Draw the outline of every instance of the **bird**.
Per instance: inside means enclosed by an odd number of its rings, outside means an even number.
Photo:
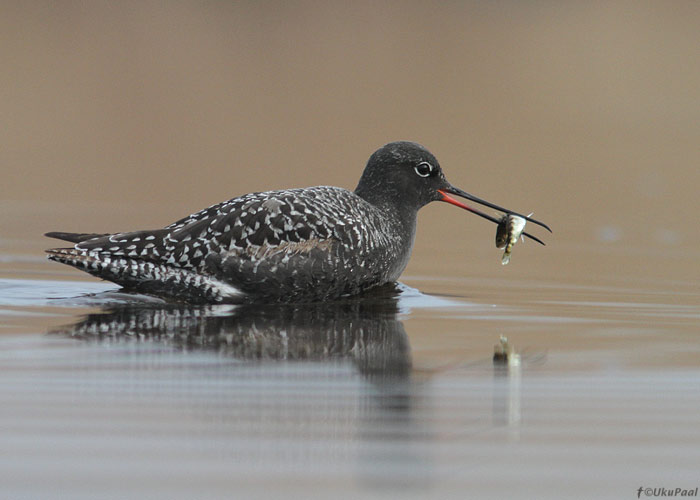
[[[354,191],[330,186],[288,189],[251,193],[216,204],[178,220],[163,228],[110,234],[49,232],[46,236],[74,243],[74,247],[46,249],[49,260],[69,265],[95,276],[118,284],[126,291],[157,296],[167,300],[192,304],[301,303],[330,301],[353,296],[382,285],[396,282],[408,264],[416,234],[417,212],[433,200],[449,203],[498,224],[500,220],[454,198],[459,197],[507,214],[519,216],[550,231],[546,224],[481,199],[451,185],[447,180],[435,156],[420,144],[408,141],[387,143],[371,155]],[[544,245],[529,233],[522,234]]]

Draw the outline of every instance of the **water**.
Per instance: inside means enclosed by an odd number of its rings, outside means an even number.
[[[4,334],[0,336],[1,474],[6,498],[189,498],[302,496],[433,497],[632,497],[640,486],[673,485],[694,488],[698,480],[700,387],[697,294],[532,282],[486,283],[476,279],[432,280],[406,277],[419,287],[445,290],[443,296],[425,294],[410,286],[391,287],[361,299],[315,306],[184,307],[121,293],[112,284],[8,278],[0,280],[0,298]],[[494,364],[492,354],[501,334],[507,336],[520,355],[520,364]],[[474,297],[459,296],[459,290],[479,289]]]

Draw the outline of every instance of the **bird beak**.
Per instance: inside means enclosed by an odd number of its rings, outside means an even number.
[[[547,225],[537,220],[532,218],[494,204],[479,198],[449,184],[448,186],[437,191],[441,196],[440,201],[446,202],[471,212],[494,223],[499,224],[500,220],[467,205],[448,195],[452,194],[491,208],[507,214],[518,216],[532,223],[543,227],[551,233],[552,231]],[[544,245],[542,241],[535,237],[527,233],[522,234]]]

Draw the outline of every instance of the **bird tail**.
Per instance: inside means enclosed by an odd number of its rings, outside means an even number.
[[[183,268],[120,256],[113,256],[72,248],[53,248],[46,251],[50,260],[69,265],[102,279],[111,281],[129,290],[184,300],[190,303],[240,303],[245,295],[237,288],[219,279]]]
[[[70,242],[75,243],[79,243],[91,239],[98,238],[103,236],[107,236],[107,234],[95,233],[81,233],[59,232],[47,232],[44,236],[48,237]]]
[[[103,279],[109,280],[126,287],[132,286],[136,280],[130,278],[138,268],[138,262],[134,259],[126,259],[119,257],[114,257],[107,255],[102,255],[96,252],[87,252],[83,250],[74,248],[54,248],[46,250],[49,260],[69,265]],[[153,276],[144,275],[142,279],[153,279]]]

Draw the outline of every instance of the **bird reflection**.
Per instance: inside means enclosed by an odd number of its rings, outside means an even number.
[[[156,304],[129,300],[113,301],[99,313],[86,315],[76,323],[55,329],[50,332],[88,341],[135,342],[155,342],[185,350],[199,350],[215,352],[240,360],[306,360],[310,361],[351,360],[364,376],[373,379],[401,379],[409,376],[411,369],[410,345],[402,323],[398,318],[401,289],[395,285],[388,285],[351,299],[327,303],[221,306],[190,306],[175,304]]]

